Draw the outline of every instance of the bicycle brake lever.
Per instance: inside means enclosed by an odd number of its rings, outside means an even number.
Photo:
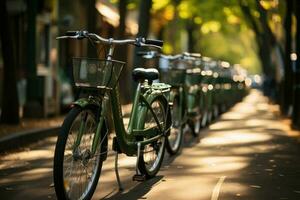
[[[139,37],[135,39],[135,41],[134,45],[138,47],[141,47],[143,43],[144,38],[140,37]]]

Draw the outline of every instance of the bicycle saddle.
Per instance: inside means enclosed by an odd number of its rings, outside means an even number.
[[[134,81],[142,81],[146,79],[150,81],[152,81],[159,78],[159,73],[157,69],[153,68],[146,69],[144,68],[135,68],[132,72],[132,76]]]

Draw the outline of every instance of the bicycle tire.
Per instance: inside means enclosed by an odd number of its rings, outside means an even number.
[[[141,151],[140,157],[139,158],[138,167],[141,173],[145,175],[146,179],[148,179],[154,177],[158,172],[161,166],[164,157],[166,142],[166,138],[163,136],[158,140],[145,146]],[[154,112],[158,118],[159,122],[163,122],[163,126],[164,130],[167,126],[166,124],[167,112],[167,104],[163,102],[160,98],[161,97],[156,97],[150,104],[150,105],[153,109]],[[149,128],[148,124],[149,125],[154,124],[157,124],[156,123],[152,114],[149,109],[148,109],[144,123],[144,128]],[[155,160],[149,167],[149,162],[147,158],[147,154],[145,154],[151,152],[146,147],[153,148],[153,152],[157,153],[157,155]],[[161,112],[163,115],[159,116]],[[158,107],[156,106],[159,105]]]
[[[208,124],[208,118],[207,120],[208,116],[208,112],[206,108],[202,113],[201,120],[201,128],[203,128],[207,126]]]
[[[172,125],[170,130],[170,134],[167,138],[166,143],[166,148],[168,152],[170,155],[174,155],[178,153],[181,148],[182,141],[183,137],[183,133],[182,116],[182,109],[180,105],[180,99],[179,95],[177,95],[174,97],[173,104],[171,111],[172,121]],[[174,141],[170,140],[175,137],[173,140]]]
[[[74,199],[91,199],[92,196],[96,188],[101,173],[102,165],[105,156],[103,152],[107,147],[103,147],[107,144],[107,137],[106,140],[101,147],[98,148],[98,151],[94,157],[95,161],[91,159],[85,158],[85,156],[88,156],[88,147],[82,145],[86,141],[85,145],[88,145],[88,142],[92,143],[92,139],[91,136],[94,136],[96,131],[97,125],[97,121],[95,113],[97,109],[93,108],[81,108],[75,105],[70,111],[67,115],[64,121],[59,134],[58,137],[55,149],[53,174],[55,191],[58,199],[65,199],[69,200]],[[79,147],[74,151],[72,146],[71,158],[68,154],[68,143],[71,139],[71,135],[75,135],[74,140],[75,142],[76,134],[76,129],[78,133],[77,122],[81,122],[83,118],[85,121],[87,127],[89,120],[94,121],[86,133],[84,133],[81,139]],[[82,192],[82,188],[74,188],[74,194],[73,191],[73,187],[77,184],[81,184],[82,173],[80,169],[80,165],[84,166],[92,162],[94,166],[93,168],[92,175],[88,173],[89,168],[85,168],[85,174],[87,178],[91,177],[91,179],[86,181],[86,188]],[[64,167],[68,167],[67,162],[68,159],[71,159],[71,163],[69,169]],[[66,175],[69,171],[70,179],[67,179]],[[75,176],[80,179],[72,180]],[[85,148],[83,147],[87,147],[84,151],[81,151]],[[86,112],[86,115],[82,118],[82,117]],[[101,130],[104,131],[105,127]],[[70,176],[74,175],[74,177]]]
[[[191,134],[195,137],[199,136],[201,127],[201,118],[197,119],[197,118],[193,119],[189,119],[188,121],[188,125],[191,131]]]

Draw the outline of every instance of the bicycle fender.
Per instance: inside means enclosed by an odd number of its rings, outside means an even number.
[[[169,102],[173,102],[175,98],[175,97],[179,95],[179,92],[177,91],[171,90],[170,93],[169,98]]]
[[[83,109],[84,108],[85,108],[88,106],[97,107],[95,108],[99,108],[101,107],[100,102],[93,98],[82,98],[80,99],[79,99],[72,104],[74,106],[78,106]],[[108,134],[107,134],[109,130],[108,129],[108,122],[106,118],[107,117],[104,117],[103,128],[102,126],[101,137],[101,141],[105,135],[104,141],[101,147],[103,149],[100,151],[104,152],[107,152],[108,146]],[[101,160],[104,161],[107,159],[107,153],[105,153],[101,155]],[[98,119],[99,115],[98,117],[95,117]]]
[[[169,103],[167,99],[166,98],[163,93],[152,93],[144,97],[145,101],[146,101],[150,104],[156,98],[160,98],[167,107],[167,119],[168,129],[171,125],[171,115]],[[140,117],[138,122],[137,125],[138,128],[144,128],[141,126],[145,123],[144,122],[148,108],[146,106],[142,106],[139,108],[140,112]]]
[[[98,106],[100,107],[101,106],[99,102],[95,99],[91,98],[83,98],[79,99],[72,104],[75,105],[76,105],[82,108],[84,108],[89,105]]]

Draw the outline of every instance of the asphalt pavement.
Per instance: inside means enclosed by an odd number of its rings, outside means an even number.
[[[258,91],[253,91],[247,97],[228,112],[222,115],[220,119],[206,129],[202,130],[200,138],[194,138],[186,131],[184,142],[184,148],[178,156],[171,157],[166,153],[162,168],[156,177],[141,183],[131,181],[134,174],[135,158],[129,158],[123,155],[120,156],[120,175],[125,190],[119,193],[113,169],[114,159],[112,151],[105,164],[93,199],[143,199],[154,200],[161,199],[180,200],[184,199],[191,200],[231,200],[238,199],[249,200],[253,199],[269,200],[300,199],[300,145],[295,134],[290,131],[287,124],[280,120],[276,114],[276,106],[268,104],[266,99]],[[40,141],[9,153],[0,155],[0,199],[56,199],[52,179],[52,168],[54,148],[57,136],[51,136]]]

